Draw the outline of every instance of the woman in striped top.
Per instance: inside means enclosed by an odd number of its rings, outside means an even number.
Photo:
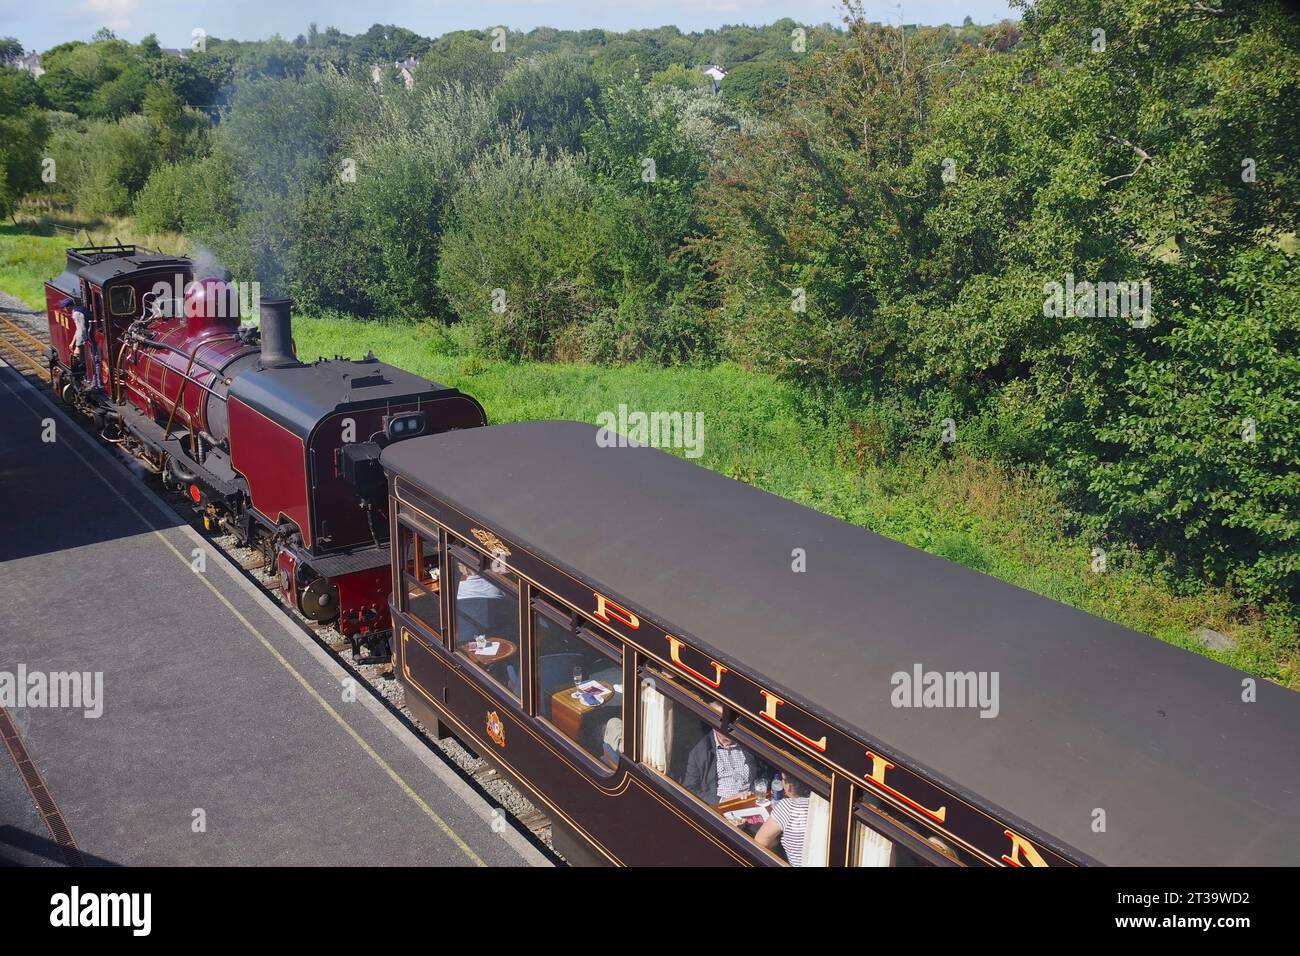
[[[793,866],[802,866],[804,862],[805,837],[808,817],[809,789],[802,781],[788,774],[783,773],[785,798],[776,801],[771,808],[771,814],[754,837],[759,844],[773,850],[779,841],[789,864]]]

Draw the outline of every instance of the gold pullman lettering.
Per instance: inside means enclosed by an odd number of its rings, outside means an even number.
[[[867,756],[872,762],[872,769],[870,775],[863,778],[870,784],[905,803],[909,806],[925,814],[937,822],[943,823],[946,818],[946,806],[942,806],[936,810],[928,809],[887,784],[885,780],[886,772],[896,766],[880,756],[868,751]]]
[[[818,741],[810,738],[784,722],[777,717],[777,708],[786,702],[765,689],[759,689],[765,700],[765,709],[761,712],[760,716],[790,735],[821,752],[826,752],[828,738],[824,734]]]
[[[1003,832],[1011,841],[1012,847],[1009,855],[1002,855],[1002,861],[1010,866],[1021,867],[1028,865],[1032,867],[1045,867],[1049,866],[1033,845],[1022,836],[1008,829]]]
[[[681,640],[671,635],[665,635],[669,643],[671,661],[680,669],[690,675],[715,688],[720,687],[722,675],[729,669],[715,661],[709,661],[713,668],[715,676],[711,678],[683,663],[680,657],[680,651],[683,645]]]
[[[610,600],[598,592],[594,592],[596,603],[596,609],[593,616],[609,624],[612,619],[634,630],[640,628],[640,621],[637,615],[618,604]]]

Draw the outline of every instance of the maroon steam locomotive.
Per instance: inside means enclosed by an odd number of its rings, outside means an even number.
[[[359,361],[338,357],[306,363],[295,356],[288,299],[261,300],[260,326],[242,325],[239,289],[216,269],[200,276],[192,259],[155,254],[122,244],[68,249],[65,272],[46,284],[51,382],[57,396],[94,417],[100,436],[128,450],[167,485],[187,494],[208,530],[226,530],[242,545],[261,550],[268,569],[278,570],[282,592],[311,620],[336,623],[360,661],[388,659],[390,573],[386,485],[378,460],[379,447],[404,438],[487,424],[482,406],[472,397],[381,362],[370,353]]]

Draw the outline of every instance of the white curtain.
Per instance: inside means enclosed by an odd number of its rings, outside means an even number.
[[[894,843],[862,823],[857,823],[857,865],[861,867],[888,867],[893,866]]]
[[[808,799],[807,826],[805,833],[805,845],[803,867],[824,867],[828,865],[830,807],[828,802],[816,793],[810,791]]]
[[[671,702],[647,682],[642,687],[642,763],[660,773],[666,774],[668,769],[668,756],[671,745]]]

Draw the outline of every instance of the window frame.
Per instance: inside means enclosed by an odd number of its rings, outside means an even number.
[[[856,786],[850,817],[851,827],[849,838],[849,868],[857,868],[858,825],[867,826],[881,836],[904,848],[927,863],[934,866],[960,867],[970,865],[963,858],[960,850],[946,841],[958,858],[954,860],[943,853],[918,832],[905,827],[902,823],[887,815],[881,813],[865,801],[871,794]],[[944,839],[936,834],[934,839]]]
[[[741,741],[750,749],[756,751],[765,762],[783,772],[788,772],[801,778],[812,777],[814,782],[803,781],[829,803],[830,799],[832,773],[819,770],[796,755],[784,749],[766,736],[766,731],[757,724],[751,725],[746,715],[737,714],[726,733]]]
[[[662,694],[667,687],[666,696],[685,707],[715,730],[726,733],[727,727],[726,715],[730,707],[719,700],[718,702],[723,708],[723,714],[716,713],[706,702],[696,696],[696,689],[664,671],[656,663],[644,663],[637,669],[638,689],[643,687],[647,678],[653,681],[656,689]],[[642,758],[638,741],[636,758],[639,763]]]
[[[794,762],[789,759],[774,760],[769,757],[773,747],[763,740],[758,747],[753,746],[754,738],[742,725],[736,733],[738,719],[742,716],[731,705],[720,699],[715,702],[723,709],[721,715],[696,694],[703,692],[666,672],[656,662],[648,662],[637,668],[638,682],[637,707],[641,707],[640,688],[647,677],[654,680],[656,690],[676,704],[681,705],[710,728],[731,736],[755,753],[756,758],[785,773]],[[671,793],[682,795],[691,807],[716,821],[748,848],[761,855],[763,859],[785,867],[791,866],[779,853],[758,843],[755,837],[729,825],[717,810],[667,773],[661,773],[644,762],[641,735],[643,717],[638,713],[638,730],[634,756],[629,755],[645,774]],[[824,784],[824,790],[805,779],[803,783],[827,802],[832,813],[834,806],[830,798],[831,777],[817,776],[818,784]],[[802,779],[808,774],[789,770]],[[829,850],[831,835],[829,831],[827,837]]]
[[[127,284],[115,285],[109,289],[108,312],[115,317],[124,317],[136,315],[137,298],[134,286]],[[126,290],[130,295],[130,304],[123,312],[115,308],[114,299],[119,290]]]
[[[398,596],[398,607],[401,612],[414,620],[431,635],[437,639],[437,643],[445,647],[447,640],[447,629],[441,621],[436,627],[413,611],[410,600],[410,581],[414,581],[414,587],[423,588],[422,584],[407,572],[405,535],[409,534],[417,540],[426,539],[437,539],[437,565],[439,572],[440,588],[437,594],[440,620],[444,615],[441,584],[446,582],[442,556],[445,551],[444,536],[441,528],[430,536],[428,529],[416,524],[406,517],[398,514],[397,518],[398,530],[398,572],[399,580],[402,586]]]
[[[770,740],[766,730],[757,725],[749,727],[750,718],[746,715],[733,713],[733,718],[725,732],[755,753],[757,757],[779,772],[798,777],[811,793],[816,793],[828,806],[827,812],[833,816],[826,835],[827,868],[830,864],[834,810],[831,791],[833,772],[823,773],[774,742],[775,734]],[[756,839],[751,838],[751,842],[760,850],[774,858],[784,866],[792,866],[781,854],[758,843]]]
[[[450,624],[445,637],[445,648],[451,656],[452,662],[464,672],[474,674],[475,679],[504,696],[505,700],[522,710],[524,709],[524,679],[523,660],[527,644],[525,630],[519,613],[521,596],[526,582],[512,569],[508,572],[517,578],[513,584],[492,570],[486,555],[472,548],[466,548],[452,542],[453,535],[448,532],[442,553],[445,557],[441,573],[444,581],[455,580],[455,585],[446,589],[447,596],[445,605]],[[477,661],[462,651],[459,636],[460,623],[455,604],[460,581],[451,564],[454,559],[472,567],[477,562],[476,572],[485,577],[514,601],[516,621],[515,640],[520,689],[518,696],[507,684],[501,682],[487,670],[487,666]]]
[[[487,563],[487,555],[471,546],[451,533],[447,533],[447,550],[449,555],[457,557],[465,564],[476,563],[481,570]]]
[[[584,627],[581,615],[574,608],[567,614],[556,606],[556,602],[533,593],[528,606],[529,656],[532,706],[529,715],[540,728],[574,754],[579,755],[585,764],[601,777],[608,778],[619,773],[623,759],[632,759],[625,731],[618,762],[612,767],[599,757],[590,753],[541,713],[542,692],[539,681],[541,640],[534,622],[534,615],[540,615],[566,630],[568,634],[604,655],[620,670],[620,678],[625,671],[625,656],[631,649],[626,646],[617,646]],[[626,731],[628,726],[628,689],[625,685],[620,710],[620,718]]]
[[[480,565],[477,569],[477,573],[485,577],[494,585],[510,596],[518,603],[520,593],[522,589],[522,581],[514,571],[509,572],[516,575],[518,583],[512,583],[493,571],[489,567]],[[449,593],[447,598],[453,606],[457,598],[454,592],[459,588],[459,577]],[[452,630],[451,636],[454,646],[459,636],[459,626],[458,622]],[[451,560],[460,556],[453,554],[448,554],[447,572],[450,576],[452,569]],[[455,608],[452,606],[453,617],[457,617],[454,613]],[[517,626],[516,632],[523,630]],[[471,562],[463,561],[462,563],[468,564]]]

